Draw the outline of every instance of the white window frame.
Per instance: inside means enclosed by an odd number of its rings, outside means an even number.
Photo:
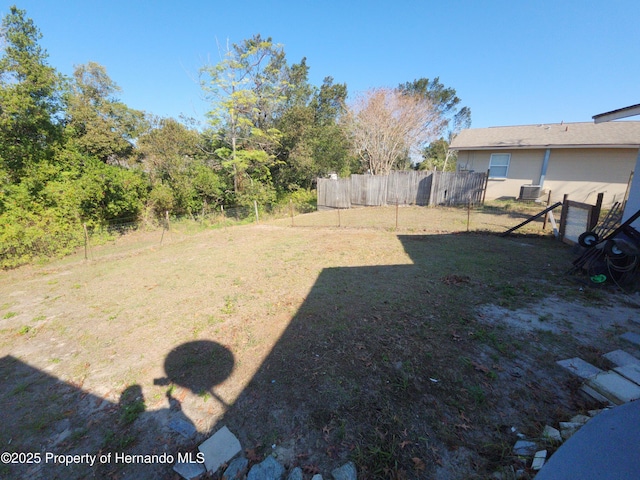
[[[489,166],[489,179],[508,179],[508,172],[510,164],[511,154],[509,153],[495,153],[491,154]],[[494,164],[494,156],[496,161],[498,160],[498,157],[507,157],[506,166],[504,163]],[[497,169],[505,168],[504,175],[493,173],[492,171],[493,168]]]

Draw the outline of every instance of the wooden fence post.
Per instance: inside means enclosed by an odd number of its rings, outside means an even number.
[[[396,199],[395,224],[395,229],[398,230],[398,225],[399,209],[399,205],[397,197]]]
[[[490,169],[488,169],[486,173],[484,184],[484,188],[483,189],[481,202],[483,206],[485,203],[486,193],[488,185],[489,176],[490,172]]]
[[[207,205],[206,198],[205,198],[203,202],[202,210],[201,214],[200,223],[202,225],[204,220],[205,210],[205,209]]]
[[[84,235],[85,242],[84,243],[84,259],[88,261],[88,247],[89,241],[87,228],[86,223],[83,223]]]
[[[439,181],[438,172],[439,171],[435,170],[432,173],[432,177],[431,188],[429,196],[429,206],[431,207],[435,207],[436,195],[437,190],[438,192],[439,186]]]
[[[290,199],[290,209],[291,225],[293,228],[294,224],[294,212],[292,199]]]
[[[227,226],[226,223],[226,219],[224,211],[224,206],[220,204],[221,218],[222,216],[221,220],[224,230],[226,231]]]
[[[164,236],[165,230],[168,231],[170,230],[169,217],[169,213],[167,209],[165,212],[165,221],[164,223],[162,232],[160,245],[162,245]]]
[[[600,192],[602,193],[598,193],[596,203],[593,207],[591,211],[588,228],[587,227],[587,231],[591,231],[595,229],[595,228],[598,223],[602,206],[604,193]]]
[[[568,208],[568,194],[564,194],[562,203],[561,216],[559,230],[559,239],[563,240],[566,228],[566,224]]]
[[[551,216],[553,215],[552,212],[548,212],[546,216],[544,218],[543,225],[542,229],[545,230],[546,228],[547,223]],[[548,207],[550,204],[551,194],[551,190],[549,190],[548,196],[546,204]]]

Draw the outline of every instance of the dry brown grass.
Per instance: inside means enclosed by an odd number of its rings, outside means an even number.
[[[82,252],[62,260],[0,274],[0,371],[4,384],[0,405],[6,418],[0,431],[0,444],[17,452],[48,446],[67,428],[71,434],[55,447],[59,453],[116,449],[146,453],[163,445],[175,450],[194,447],[198,439],[182,443],[163,426],[181,404],[181,413],[198,428],[200,440],[224,423],[257,455],[269,453],[273,443],[296,455],[286,461],[327,472],[350,457],[356,461],[364,478],[424,478],[460,469],[461,478],[482,477],[501,463],[515,461],[503,450],[510,438],[505,426],[534,430],[538,422],[551,422],[558,414],[576,406],[562,374],[553,369],[554,356],[574,354],[579,347],[571,338],[561,342],[554,334],[541,338],[482,323],[474,309],[484,303],[499,303],[512,307],[538,301],[548,292],[574,289],[562,275],[572,260],[568,248],[546,235],[503,238],[485,233],[452,233],[466,230],[466,209],[423,209],[399,208],[403,219],[415,216],[411,226],[394,233],[391,228],[365,228],[395,215],[395,208],[343,211],[340,218],[357,228],[290,228],[288,220],[190,233],[178,224],[159,246],[159,232],[139,232],[93,250],[93,261],[82,261]],[[501,230],[520,222],[520,213],[472,211],[472,230]],[[147,408],[138,421],[120,424],[115,416],[122,393],[138,387]],[[294,218],[294,225],[328,224],[335,212],[321,212]],[[87,470],[56,470],[68,478],[85,477]],[[121,473],[129,467],[102,466],[99,474]],[[88,401],[106,401],[104,410],[90,410]],[[154,476],[170,475],[167,467],[155,466]],[[28,421],[28,412],[38,412],[36,421]],[[4,466],[3,477],[17,472]],[[526,372],[518,380],[513,371]],[[453,451],[469,452],[457,458]]]

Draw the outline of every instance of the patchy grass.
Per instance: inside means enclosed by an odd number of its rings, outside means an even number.
[[[1,331],[0,370],[7,394],[0,394],[13,449],[26,451],[53,441],[68,428],[74,433],[58,446],[58,452],[112,450],[146,453],[165,447],[179,452],[196,445],[224,423],[239,437],[244,448],[269,454],[271,445],[284,445],[294,451],[294,464],[325,474],[351,457],[358,465],[362,478],[430,478],[439,471],[462,478],[484,478],[500,467],[514,465],[508,446],[515,440],[509,426],[534,433],[540,422],[554,423],[581,406],[555,361],[582,353],[596,359],[597,351],[587,349],[570,336],[517,330],[482,320],[477,307],[488,303],[514,309],[544,301],[548,291],[572,300],[577,287],[563,275],[572,260],[570,250],[534,225],[529,234],[504,238],[492,234],[522,221],[516,205],[500,210],[474,209],[471,213],[471,232],[466,233],[466,209],[399,208],[402,217],[416,216],[410,227],[378,228],[394,209],[386,208],[344,212],[340,219],[360,228],[290,228],[290,219],[223,229],[185,228],[166,233],[160,247],[158,232],[137,232],[92,249],[92,262],[75,256],[48,264],[1,273],[0,298],[12,294],[11,309],[39,321],[36,335],[16,335],[16,327]],[[168,478],[171,467],[120,466],[113,471],[46,472],[48,477],[84,478],[89,474]],[[189,443],[161,426],[175,416],[193,423],[200,433]],[[337,212],[318,212],[294,218],[294,224],[327,225]],[[24,420],[32,410],[45,412],[24,428]],[[556,322],[556,317],[545,314],[544,323]],[[0,441],[6,446],[9,438],[0,432]],[[614,334],[598,342],[615,342]]]

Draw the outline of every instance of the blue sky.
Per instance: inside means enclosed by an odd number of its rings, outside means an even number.
[[[119,98],[131,107],[162,116],[184,115],[202,118],[207,109],[197,82],[198,69],[208,61],[218,62],[216,41],[238,43],[258,32],[283,45],[290,64],[306,56],[312,83],[319,86],[326,75],[346,84],[351,96],[374,87],[393,86],[422,77],[440,77],[441,82],[456,89],[462,103],[472,109],[472,127],[589,121],[593,115],[640,102],[640,27],[640,3],[636,0],[529,0],[352,1],[346,0],[249,1],[79,0],[26,0],[7,3],[0,3],[0,13],[3,17],[14,3],[31,17],[43,34],[41,45],[48,50],[50,65],[70,76],[75,65],[95,61],[105,66],[111,78],[123,89]]]

